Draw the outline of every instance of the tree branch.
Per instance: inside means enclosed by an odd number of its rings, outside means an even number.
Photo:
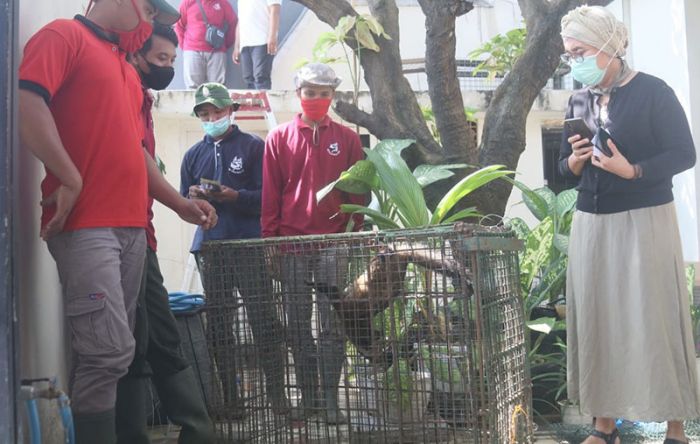
[[[333,27],[337,25],[340,18],[350,15],[353,16],[357,16],[358,14],[349,2],[345,0],[293,0],[296,2],[306,7],[317,15],[319,19]]]
[[[525,136],[526,120],[533,103],[548,80],[559,65],[559,55],[563,50],[563,45],[560,35],[560,20],[567,12],[585,2],[593,3],[589,0],[561,0],[550,4],[547,13],[534,13],[532,8],[544,7],[546,0],[518,0],[526,17],[528,35],[524,51],[495,93],[486,113],[479,155],[479,165],[502,164],[515,171],[518,161],[525,148]],[[486,214],[503,214],[512,185],[502,181],[495,181],[475,196],[479,203],[479,209]],[[609,3],[613,0],[601,0],[597,3]]]
[[[457,15],[465,13],[473,7],[470,2],[452,1],[447,5],[433,0],[418,0],[426,17],[426,57],[425,64],[431,101],[437,127],[448,163],[463,161],[473,163],[478,156],[465,115],[460,85],[457,77],[456,54],[456,26],[455,22]]]

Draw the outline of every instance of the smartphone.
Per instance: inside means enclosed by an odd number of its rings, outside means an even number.
[[[222,190],[220,182],[213,180],[202,178],[200,178],[200,185],[203,190],[214,192],[219,192]]]
[[[608,157],[611,157],[613,154],[607,143],[609,139],[614,141],[612,142],[615,143],[614,139],[612,137],[608,131],[599,127],[593,140],[594,146],[594,155],[599,157],[601,152]]]
[[[578,117],[574,118],[571,118],[564,121],[565,128],[567,136],[570,137],[576,134],[580,135],[582,139],[583,138],[587,139],[591,141],[593,137],[593,133],[582,118]]]

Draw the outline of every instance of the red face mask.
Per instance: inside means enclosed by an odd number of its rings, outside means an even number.
[[[152,34],[153,30],[152,24],[143,18],[139,9],[136,5],[135,0],[131,0],[132,6],[136,12],[139,19],[138,25],[133,29],[129,31],[125,31],[114,29],[108,30],[119,36],[119,47],[126,52],[133,53],[139,50]],[[88,12],[94,0],[90,0],[87,10]]]
[[[309,119],[313,121],[319,121],[324,118],[327,114],[332,100],[331,98],[320,98],[318,99],[301,99],[301,105],[304,115]]]

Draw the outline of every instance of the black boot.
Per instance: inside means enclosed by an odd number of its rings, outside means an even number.
[[[200,386],[191,367],[187,368],[161,380],[154,380],[157,392],[165,412],[172,423],[181,426],[180,436],[178,440],[178,444],[212,444],[215,440],[214,427],[209,416],[200,391]]]
[[[148,385],[148,379],[140,377],[132,377],[126,376],[119,380],[117,388],[116,421],[117,444],[150,444],[150,441],[147,428],[147,417],[146,396]]]
[[[76,444],[112,444],[116,443],[115,423],[115,410],[112,409],[107,411],[93,414],[74,414],[74,425]]]

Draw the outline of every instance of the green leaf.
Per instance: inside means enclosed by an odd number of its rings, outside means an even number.
[[[514,217],[507,222],[506,226],[514,231],[516,235],[519,239],[524,240],[528,237],[531,231],[529,227],[526,222],[522,218]]]
[[[545,334],[549,334],[553,330],[556,320],[555,318],[551,317],[544,317],[537,319],[528,321],[526,324],[529,329],[540,332]]]
[[[549,214],[549,206],[546,200],[536,192],[521,182],[517,180],[509,178],[505,178],[522,191],[523,200],[527,207],[536,218],[540,221],[544,220]]]
[[[444,223],[452,223],[463,219],[482,216],[477,210],[476,212],[476,207],[471,207],[460,211],[450,216],[441,222]]]
[[[400,225],[380,212],[371,208],[353,204],[342,204],[340,208],[343,213],[355,213],[362,214],[371,218],[372,222],[377,225],[381,229],[389,229],[402,228]]]
[[[355,35],[356,39],[363,49],[364,48],[377,52],[381,51],[376,42],[372,33],[370,30],[369,25],[365,22],[361,21],[356,23],[355,28]]]
[[[556,198],[556,212],[559,218],[563,218],[567,213],[572,211],[575,207],[576,202],[578,193],[575,189],[570,189],[561,192]]]
[[[374,34],[382,37],[388,40],[391,40],[391,38],[385,31],[383,27],[379,21],[374,16],[370,15],[364,15],[360,17],[366,22],[370,29]]]
[[[326,56],[328,51],[334,46],[340,42],[334,32],[329,31],[321,34],[318,38],[313,48],[312,49],[312,53],[315,59],[321,58]]]
[[[418,227],[429,224],[428,210],[423,193],[422,188],[405,162],[400,155],[403,145],[410,146],[404,140],[404,143],[394,143],[380,144],[374,149],[365,149],[368,159],[375,165],[382,187],[396,206],[398,215],[405,227]]]
[[[482,168],[470,174],[464,178],[449,190],[443,197],[436,207],[430,224],[440,224],[449,212],[460,200],[473,191],[490,182],[497,179],[514,173],[513,171],[505,170],[503,165],[494,165]]]
[[[349,31],[355,26],[357,21],[355,16],[348,15],[348,16],[341,17],[335,29],[335,35],[338,40],[342,41],[346,38]]]
[[[379,180],[376,174],[376,170],[373,163],[367,160],[359,160],[347,170],[342,172],[339,178],[327,185],[317,192],[316,197],[318,203],[329,194],[335,187],[342,191],[354,194],[364,194],[369,193],[372,189],[377,188],[379,184]]]
[[[556,233],[553,239],[553,244],[557,249],[559,251],[564,255],[568,255],[569,236],[564,234]]]
[[[450,177],[454,175],[453,169],[467,168],[467,164],[427,165],[426,163],[418,166],[414,169],[413,174],[423,188],[433,183]]]
[[[415,143],[415,140],[411,139],[385,139],[376,144],[372,150],[381,154],[382,156],[384,152],[392,152],[396,153],[400,155],[403,151]]]

